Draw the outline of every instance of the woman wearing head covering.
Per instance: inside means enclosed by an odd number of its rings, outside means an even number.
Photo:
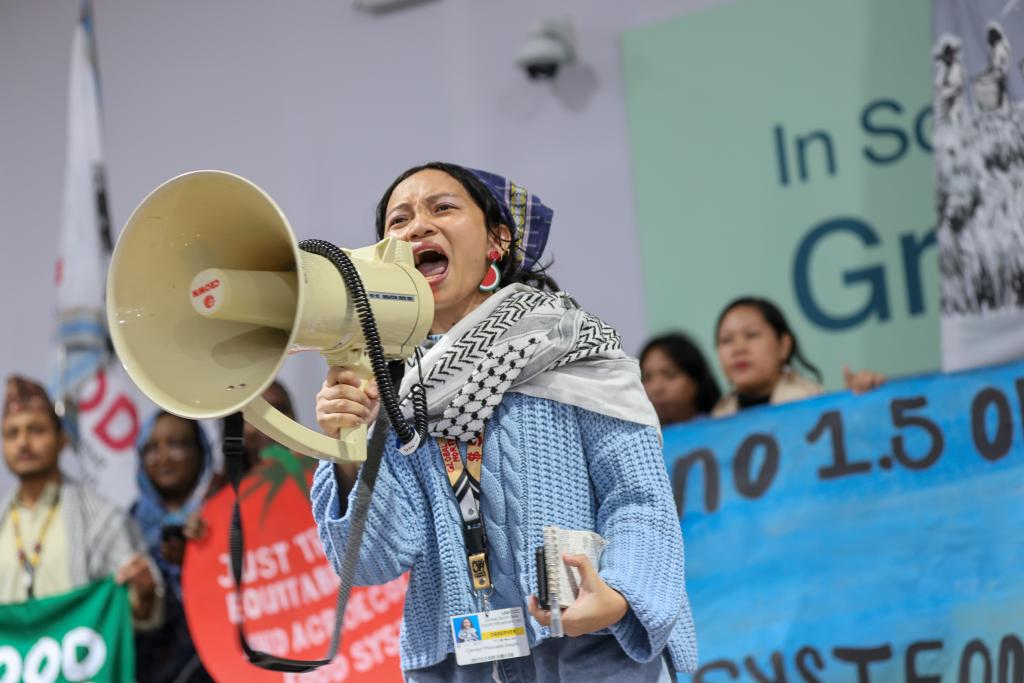
[[[141,529],[147,545],[161,572],[168,587],[166,620],[160,630],[136,637],[137,678],[140,683],[199,682],[212,680],[202,667],[189,633],[183,607],[181,589],[181,570],[185,541],[183,530],[190,516],[199,511],[213,477],[211,450],[199,423],[160,411],[144,425],[137,443],[141,461],[137,476],[139,497],[131,512]]]
[[[684,584],[682,538],[661,454],[657,417],[641,386],[637,363],[622,352],[616,332],[555,289],[538,264],[551,226],[552,211],[526,189],[499,176],[442,162],[406,170],[385,192],[377,209],[377,234],[412,243],[418,269],[431,285],[435,307],[432,333],[419,366],[407,369],[399,393],[404,399],[415,382],[426,388],[430,436],[409,455],[400,453],[394,435],[389,436],[368,515],[355,581],[379,584],[411,571],[400,644],[401,665],[409,681],[671,681],[673,671],[692,671],[697,663],[694,630]],[[557,557],[580,572],[579,597],[564,599],[560,620],[567,638],[552,638],[552,613],[539,607],[535,555],[546,526],[598,532],[608,541],[597,567],[581,556]],[[459,666],[455,649],[478,647],[476,643],[456,643],[451,620],[464,615],[525,607],[526,656]],[[351,474],[343,468],[320,464],[311,496],[324,550],[338,569],[349,531]],[[317,420],[327,434],[374,420],[378,407],[376,388],[359,389],[359,379],[346,369],[332,368],[317,398]],[[489,642],[483,619],[480,647]]]

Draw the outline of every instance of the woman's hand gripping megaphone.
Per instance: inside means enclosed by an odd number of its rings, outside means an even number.
[[[316,417],[321,430],[329,436],[337,438],[342,430],[373,423],[379,411],[380,404],[378,387],[374,380],[366,381],[353,370],[343,367],[332,366],[328,369],[328,373],[316,398]]]

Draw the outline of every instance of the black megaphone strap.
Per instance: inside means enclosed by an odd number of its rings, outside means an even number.
[[[341,564],[340,583],[336,606],[335,624],[328,652],[323,660],[301,660],[278,657],[269,653],[253,649],[248,643],[245,634],[243,614],[238,624],[238,635],[242,650],[253,665],[264,669],[287,673],[305,673],[329,664],[336,656],[340,648],[343,618],[354,580],[368,510],[383,453],[386,436],[390,430],[390,423],[386,411],[381,410],[373,427],[367,450],[367,456],[357,483],[357,496],[350,514],[350,528]],[[244,533],[239,500],[239,487],[246,469],[245,465],[246,451],[243,438],[244,422],[242,414],[238,412],[224,418],[223,451],[231,485],[235,494],[229,540],[232,572],[236,590],[240,598],[243,587]]]

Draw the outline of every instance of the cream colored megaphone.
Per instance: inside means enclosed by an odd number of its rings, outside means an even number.
[[[373,377],[353,298],[334,264],[326,258],[300,250],[284,214],[266,193],[242,177],[221,171],[198,171],[175,177],[154,190],[135,210],[121,234],[112,257],[107,284],[107,319],[114,347],[129,376],[152,401],[172,413],[191,419],[217,418],[242,410],[246,420],[286,447],[307,455],[342,462],[359,462],[366,458],[366,427],[344,430],[337,440],[304,427],[275,410],[260,396],[273,380],[290,351],[318,349],[329,364],[353,367],[366,381]],[[426,337],[434,314],[430,286],[416,269],[410,244],[388,238],[374,246],[346,251],[359,273],[375,320],[386,360],[407,358]]]

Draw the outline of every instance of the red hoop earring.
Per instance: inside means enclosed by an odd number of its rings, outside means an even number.
[[[479,290],[483,292],[491,292],[495,290],[499,287],[501,280],[500,272],[496,264],[500,259],[502,255],[498,249],[493,249],[488,252],[487,257],[491,262],[486,273],[484,278],[479,286]]]

